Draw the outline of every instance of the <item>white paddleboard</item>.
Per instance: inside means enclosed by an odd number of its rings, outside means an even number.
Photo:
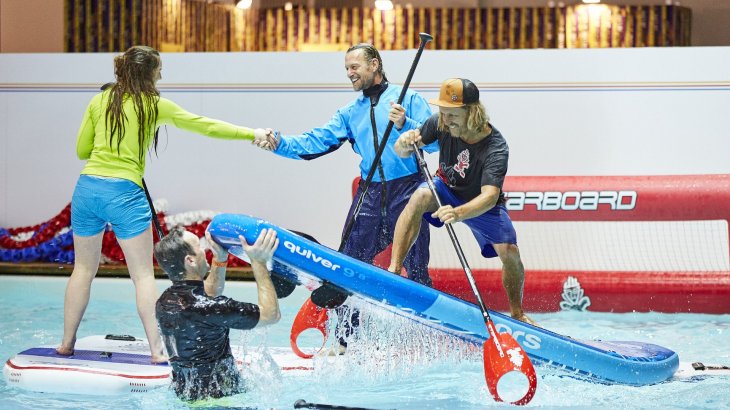
[[[77,341],[73,356],[62,356],[55,352],[55,345],[37,347],[25,350],[7,360],[3,372],[8,385],[32,391],[52,393],[103,395],[141,393],[170,384],[171,368],[168,364],[152,364],[147,341],[129,336],[96,335],[82,338]],[[312,361],[298,357],[288,348],[279,347],[266,349],[276,364],[286,373],[306,373],[314,369]],[[255,352],[239,356],[243,350],[232,345],[234,356],[239,367],[246,366],[259,357]]]

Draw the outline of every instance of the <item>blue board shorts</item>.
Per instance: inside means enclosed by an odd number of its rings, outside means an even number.
[[[133,182],[125,179],[87,175],[80,175],[72,197],[71,210],[71,223],[74,234],[84,237],[97,235],[105,229],[109,222],[117,238],[122,239],[130,239],[139,235],[151,226],[152,215],[143,189]]]
[[[476,239],[480,247],[482,256],[486,258],[490,258],[498,256],[492,245],[504,243],[513,244],[517,244],[516,233],[506,208],[503,204],[498,204],[488,211],[479,216],[462,221],[470,228]],[[466,203],[456,196],[440,178],[436,177],[433,180],[436,190],[443,205],[449,205],[456,207]],[[444,225],[438,218],[432,218],[430,213],[425,213],[423,216],[425,220],[436,227],[440,227]],[[428,189],[428,185],[424,182],[419,188],[423,188]]]

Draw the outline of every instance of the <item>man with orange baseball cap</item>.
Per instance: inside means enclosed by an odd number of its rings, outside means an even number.
[[[415,238],[422,217],[436,227],[463,221],[470,228],[480,247],[482,255],[487,258],[498,256],[502,262],[502,280],[509,300],[511,317],[534,325],[534,323],[522,310],[522,298],[524,282],[524,269],[517,244],[516,233],[506,209],[502,187],[508,166],[509,148],[501,133],[490,124],[488,115],[479,99],[479,91],[474,83],[466,79],[454,78],[442,82],[438,99],[433,99],[428,102],[439,107],[439,113],[433,115],[418,129],[402,133],[395,144],[395,152],[404,159],[414,154],[414,142],[419,148],[438,140],[439,150],[439,166],[433,181],[443,206],[439,207],[427,184],[423,183],[412,195],[396,224],[390,268],[390,272],[400,272],[405,255]]]

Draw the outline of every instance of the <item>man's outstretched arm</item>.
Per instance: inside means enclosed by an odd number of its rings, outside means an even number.
[[[273,324],[279,321],[281,316],[276,292],[270,277],[270,273],[267,267],[267,262],[271,260],[274,252],[278,246],[279,241],[276,235],[276,231],[272,229],[263,229],[256,241],[250,246],[243,237],[239,235],[239,238],[245,251],[251,260],[251,264],[258,291],[258,303],[260,314],[257,326],[263,326]]]

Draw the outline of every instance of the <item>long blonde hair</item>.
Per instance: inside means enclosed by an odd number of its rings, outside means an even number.
[[[475,102],[476,103],[466,104],[463,108],[466,112],[466,116],[467,120],[466,124],[468,132],[485,132],[489,130],[489,121],[490,119],[483,104],[479,101]],[[437,127],[438,130],[442,132],[448,132],[448,128],[443,121],[443,114],[439,112],[439,117]]]
[[[123,104],[125,96],[132,99],[139,126],[138,137],[140,162],[144,155],[144,144],[146,136],[154,131],[153,144],[156,152],[158,137],[157,132],[154,128],[157,121],[158,111],[159,92],[156,87],[156,72],[160,65],[159,51],[147,46],[133,46],[123,54],[115,57],[114,62],[116,82],[110,88],[110,94],[105,116],[105,126],[110,130],[109,137],[109,146],[113,146],[114,136],[117,135],[117,152],[119,153],[121,142],[125,135],[125,125],[127,118],[123,108]]]

